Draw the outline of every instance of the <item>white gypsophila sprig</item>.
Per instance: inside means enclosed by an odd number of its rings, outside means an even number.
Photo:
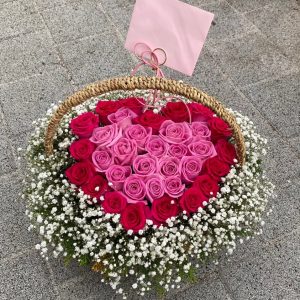
[[[41,241],[35,248],[47,259],[50,252],[56,257],[61,255],[68,259],[75,259],[82,264],[98,263],[98,271],[103,274],[102,280],[109,283],[111,287],[126,298],[126,290],[121,287],[124,279],[128,278],[132,283],[130,287],[142,296],[154,287],[167,291],[173,288],[179,288],[183,279],[194,276],[193,262],[201,263],[208,258],[214,258],[220,250],[225,248],[229,256],[235,250],[236,244],[251,236],[261,234],[262,219],[266,211],[268,199],[273,193],[274,186],[269,182],[262,170],[261,160],[266,153],[266,140],[256,133],[253,121],[232,110],[244,136],[246,148],[246,163],[241,167],[237,164],[232,167],[228,175],[223,178],[220,191],[190,218],[185,213],[167,220],[166,226],[156,226],[148,219],[146,227],[137,234],[123,229],[119,221],[120,215],[105,214],[101,206],[95,206],[91,198],[68,182],[64,175],[64,170],[74,162],[68,152],[68,147],[76,138],[70,133],[69,124],[71,119],[84,112],[93,110],[99,100],[124,98],[132,95],[132,92],[116,91],[89,100],[73,109],[62,119],[54,139],[54,154],[48,157],[44,154],[44,134],[50,117],[57,108],[54,104],[47,113],[46,117],[34,122],[36,129],[27,148],[28,170],[26,180],[26,189],[23,196],[27,201],[28,208],[26,212],[31,222],[30,230],[35,229],[40,233]],[[134,90],[136,96],[148,96],[145,91]]]

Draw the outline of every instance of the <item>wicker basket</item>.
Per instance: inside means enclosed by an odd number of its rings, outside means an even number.
[[[126,76],[102,81],[91,84],[67,98],[64,102],[60,104],[58,108],[51,118],[45,135],[45,150],[47,155],[51,155],[53,152],[53,139],[62,117],[74,107],[93,97],[109,92],[119,90],[133,90],[137,89],[146,90],[159,90],[163,92],[171,93],[177,95],[183,96],[193,101],[198,102],[210,108],[221,118],[229,124],[233,131],[233,136],[235,140],[238,161],[242,166],[245,161],[245,147],[244,138],[235,118],[222,104],[212,97],[197,89],[181,82],[169,79],[154,77],[146,77]]]

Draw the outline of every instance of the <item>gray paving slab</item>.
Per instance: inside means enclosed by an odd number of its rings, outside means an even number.
[[[81,266],[75,261],[74,260],[66,264],[63,257],[53,258],[55,257],[50,256],[49,259],[49,264],[51,267],[53,271],[54,276],[54,280],[56,284],[61,285],[64,283],[73,279],[76,281],[76,278],[80,280],[80,278],[86,276],[90,276],[91,270],[91,268],[87,266]]]
[[[72,93],[73,89],[67,78],[65,70],[61,68],[58,68],[54,71],[30,78],[24,79],[14,83],[0,85],[0,97],[5,117],[6,122],[8,125],[10,134],[16,135],[17,134],[28,131],[32,126],[32,121],[39,117],[45,116],[44,115],[51,103],[56,103]]]
[[[214,45],[210,45],[210,49],[214,56],[219,62],[221,67],[232,79],[236,85],[243,86],[258,82],[259,81],[268,79],[271,77],[278,77],[289,74],[296,73],[299,69],[270,42],[262,35],[258,33],[251,33],[241,38],[229,41],[218,41],[214,42]]]
[[[227,2],[223,1],[216,1],[218,2],[209,3],[200,7],[214,14],[214,19],[215,25],[210,27],[209,33],[207,37],[206,43],[209,45],[214,46],[215,42],[219,42],[221,40],[228,40],[236,38],[242,36],[251,32],[256,32],[257,30],[253,24],[249,21],[242,15],[237,13]]]
[[[299,156],[295,152],[284,139],[277,137],[272,137],[268,139],[268,147],[269,147],[267,155],[265,158],[264,163],[265,169],[267,174],[275,184],[284,184],[288,180],[292,180],[292,179],[300,177]]]
[[[299,155],[300,153],[300,136],[292,138],[291,138],[288,140],[291,145],[298,153]]]
[[[242,88],[242,91],[262,113],[277,130],[279,132],[284,136],[291,137],[300,135],[300,92],[299,88],[300,84],[300,73],[286,76],[279,79],[262,83],[255,85]]]
[[[175,298],[177,300],[197,300],[201,299],[210,300],[230,300],[230,297],[227,292],[226,289],[223,284],[218,277],[217,274],[211,274],[213,275],[207,277],[196,284],[187,288],[187,289],[183,291],[178,293]]]
[[[47,268],[44,261],[35,253],[26,253],[18,257],[0,261],[0,299],[35,300],[49,299],[50,300],[58,299],[53,286],[49,270]]]
[[[4,175],[0,177],[0,194],[1,198],[0,205],[0,220],[4,218],[8,214],[15,214],[16,217],[20,213],[22,218],[25,211],[25,204],[18,195],[22,190],[22,176],[17,172],[12,172],[8,175]]]
[[[267,248],[257,256],[236,262],[232,261],[227,267],[220,270],[222,282],[227,286],[227,288],[234,299],[262,300],[269,299],[299,299],[300,296],[299,291],[299,269],[298,271],[300,253],[299,242],[299,231],[295,231]]]
[[[165,72],[166,76],[172,78],[186,82],[205,92],[209,95],[214,97],[227,107],[235,110],[250,118],[255,124],[259,133],[266,137],[278,136],[273,127],[266,121],[265,117],[247,98],[239,89],[237,89],[232,81],[220,68],[217,62],[210,53],[207,47],[204,47],[199,60],[196,66],[196,68],[192,77],[185,76],[177,72],[167,69]]]
[[[276,187],[277,198],[271,199],[269,204],[273,206],[272,212],[269,216],[265,218],[264,234],[262,236],[263,240],[275,239],[282,235],[290,232],[295,229],[299,225],[300,213],[300,177],[296,177],[292,180],[288,180],[284,181]]]
[[[125,0],[121,1],[102,1],[101,4],[105,12],[111,19],[115,25],[125,41],[127,34],[132,14],[135,1],[129,0],[131,1]]]
[[[1,197],[0,212],[1,210],[0,219],[0,260],[28,249],[34,249],[34,246],[37,241],[37,234],[27,231],[27,229],[30,224],[28,219],[25,215],[25,206],[18,195],[22,191],[22,187],[19,174],[14,173],[9,176],[5,177],[2,176],[0,182],[0,193]]]
[[[61,43],[71,41],[80,38],[107,32],[109,28],[107,25],[107,18],[101,11],[96,1],[92,0],[87,0],[82,2],[70,2],[68,5],[54,6],[41,12],[48,27],[56,43]]]
[[[17,167],[13,153],[13,150],[10,143],[9,139],[7,135],[7,127],[4,122],[2,112],[0,112],[0,133],[1,137],[0,146],[0,176],[6,173],[8,173],[14,171]]]
[[[75,3],[79,3],[82,1],[80,0],[35,0],[35,4],[38,10],[41,11],[47,9],[56,7],[70,4]]]
[[[278,198],[270,200],[273,205],[273,213],[267,218],[263,235],[239,245],[231,257],[227,257],[222,252],[219,266],[211,265],[200,267],[198,284],[184,287],[175,298],[174,293],[168,294],[168,299],[185,299],[264,300],[268,299],[299,300],[299,251],[299,190],[300,169],[299,152],[299,91],[299,58],[297,51],[300,38],[297,28],[299,17],[299,5],[296,0],[275,1],[257,0],[184,0],[188,3],[216,13],[216,25],[211,27],[208,38],[192,78],[168,69],[164,70],[167,77],[183,80],[215,97],[227,106],[237,110],[251,118],[257,126],[258,132],[267,137],[271,148],[265,162],[267,173],[277,185]],[[0,299],[101,299],[118,299],[110,287],[101,284],[99,275],[73,263],[68,267],[64,266],[62,260],[51,259],[47,265],[32,248],[38,239],[36,234],[27,232],[28,221],[24,214],[25,206],[16,195],[21,189],[21,180],[25,162],[14,160],[17,148],[25,145],[32,127],[31,121],[44,114],[50,103],[59,101],[73,92],[72,78],[77,87],[101,79],[128,74],[135,62],[123,46],[135,0],[14,0],[0,0],[0,108],[4,122],[0,123],[0,197]],[[152,293],[144,299],[158,299]],[[152,75],[152,71],[144,70],[142,74]],[[130,295],[129,299],[140,299]]]
[[[234,8],[240,12],[243,13],[251,11],[257,11],[277,1],[278,0],[271,0],[273,1],[267,0],[253,0],[249,1],[239,0],[227,0],[228,3]]]
[[[37,74],[53,70],[59,63],[59,58],[53,47],[53,45],[47,31],[43,31],[34,32],[8,39],[0,40],[0,84],[3,83],[14,81]]]
[[[109,286],[104,284],[100,282],[101,278],[97,273],[91,272],[85,276],[81,276],[70,280],[57,287],[59,291],[61,299],[68,300],[80,300],[88,298],[86,297],[102,300],[109,300],[114,299],[115,293]]]
[[[128,75],[134,64],[128,52],[123,47],[122,43],[118,41],[115,36],[114,29],[111,28],[109,32],[102,33],[96,36],[81,39],[59,45],[59,48],[63,59],[71,73],[75,83],[80,85],[111,77],[114,77],[122,75]]]
[[[280,2],[276,1],[270,5],[269,5],[258,11],[254,11],[250,12],[245,15],[247,19],[251,20],[257,27],[265,36],[276,44],[289,58],[299,65],[300,65],[299,51],[300,45],[300,34],[299,27],[300,19],[299,8],[300,10],[299,2],[294,1]]]
[[[4,38],[24,33],[36,31],[40,29],[44,28],[42,20],[35,8],[32,2],[26,2],[21,0],[17,0],[19,1],[8,2],[1,4],[0,11],[0,29],[1,27],[0,36],[0,40]]]
[[[10,143],[16,156],[17,156],[16,165],[18,169],[21,174],[25,175],[26,171],[27,162],[26,161],[25,153],[31,134],[31,130],[23,132],[16,134],[10,135]]]

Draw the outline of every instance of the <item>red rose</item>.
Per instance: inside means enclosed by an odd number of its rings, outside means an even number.
[[[203,194],[201,190],[195,188],[191,188],[187,190],[186,190],[184,194],[182,196],[179,202],[179,203],[181,207],[183,211],[184,209],[187,213],[196,212],[197,212],[199,207],[203,207],[203,202],[208,200],[208,197]]]
[[[195,121],[206,122],[212,118],[214,114],[214,113],[212,110],[205,106],[201,104],[193,102],[194,103],[191,103],[187,104],[190,111],[192,117],[192,121],[195,122]]]
[[[74,141],[70,146],[69,150],[72,157],[77,160],[86,160],[90,158],[95,148],[95,145],[87,139],[79,139],[81,140]]]
[[[146,207],[144,203],[137,203],[133,204],[128,204],[124,210],[122,211],[120,221],[124,229],[128,231],[129,230],[133,230],[134,232],[138,232],[139,230],[143,229],[146,223],[146,214],[145,209]]]
[[[216,150],[219,158],[223,161],[227,163],[231,164],[235,163],[232,161],[237,157],[236,152],[236,150],[233,144],[224,139],[219,139],[216,144],[215,147]]]
[[[145,101],[143,98],[129,97],[130,98],[119,99],[119,101],[122,107],[124,107],[128,108],[134,112],[138,115],[142,114],[145,105]]]
[[[94,129],[99,126],[99,117],[93,113],[91,112],[86,112],[71,120],[70,125],[70,127],[73,133],[81,138],[88,138],[91,136]]]
[[[151,127],[152,129],[153,134],[157,135],[159,131],[161,125],[166,119],[165,117],[159,114],[155,114],[152,110],[147,110],[141,115],[133,120],[134,123],[139,124],[145,127]]]
[[[155,199],[152,203],[152,215],[154,219],[161,223],[165,222],[167,219],[177,215],[179,213],[179,209],[177,204],[171,197],[166,195],[158,199]]]
[[[189,114],[188,107],[182,102],[168,102],[166,106],[161,110],[163,115],[167,118],[170,119],[175,122],[180,122],[189,121]]]
[[[215,117],[213,118],[211,118],[208,122],[209,129],[211,130],[211,139],[215,144],[219,138],[226,138],[230,137],[232,133],[230,128],[228,124],[223,120],[221,118]]]
[[[84,193],[91,196],[92,198],[96,198],[99,199],[101,195],[103,195],[108,189],[108,184],[107,180],[100,175],[95,175],[97,176],[92,177],[88,182],[81,187]]]
[[[109,192],[105,193],[104,200],[102,203],[103,208],[106,213],[121,213],[125,208],[127,204],[127,200],[126,199],[122,193],[115,191],[111,192]]]
[[[224,162],[217,157],[219,156],[215,156],[215,157],[207,159],[204,163],[203,168],[204,172],[208,173],[213,179],[219,180],[221,176],[222,177],[225,176],[229,173],[230,169],[230,168],[229,164]]]
[[[217,181],[208,175],[206,174],[205,174],[197,177],[193,183],[192,187],[202,191],[205,196],[209,197],[213,196],[215,197],[220,188]]]
[[[108,115],[112,113],[114,113],[121,107],[121,103],[118,101],[113,100],[109,100],[107,101],[100,101],[98,102],[95,110],[98,115],[99,115],[100,121],[102,124],[106,125],[110,124],[110,123],[107,118]]]
[[[94,167],[92,163],[88,161],[85,161],[81,162],[77,162],[67,169],[65,173],[69,181],[74,184],[78,186],[80,186],[86,183],[95,175],[95,171]]]

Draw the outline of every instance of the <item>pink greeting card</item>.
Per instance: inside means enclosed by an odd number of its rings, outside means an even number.
[[[161,48],[165,51],[167,57],[165,65],[190,76],[192,75],[194,69],[207,35],[214,16],[212,13],[203,10],[185,3],[178,0],[136,0],[136,2],[133,13],[125,45],[127,50],[134,52],[136,43],[144,43],[152,49]]]

